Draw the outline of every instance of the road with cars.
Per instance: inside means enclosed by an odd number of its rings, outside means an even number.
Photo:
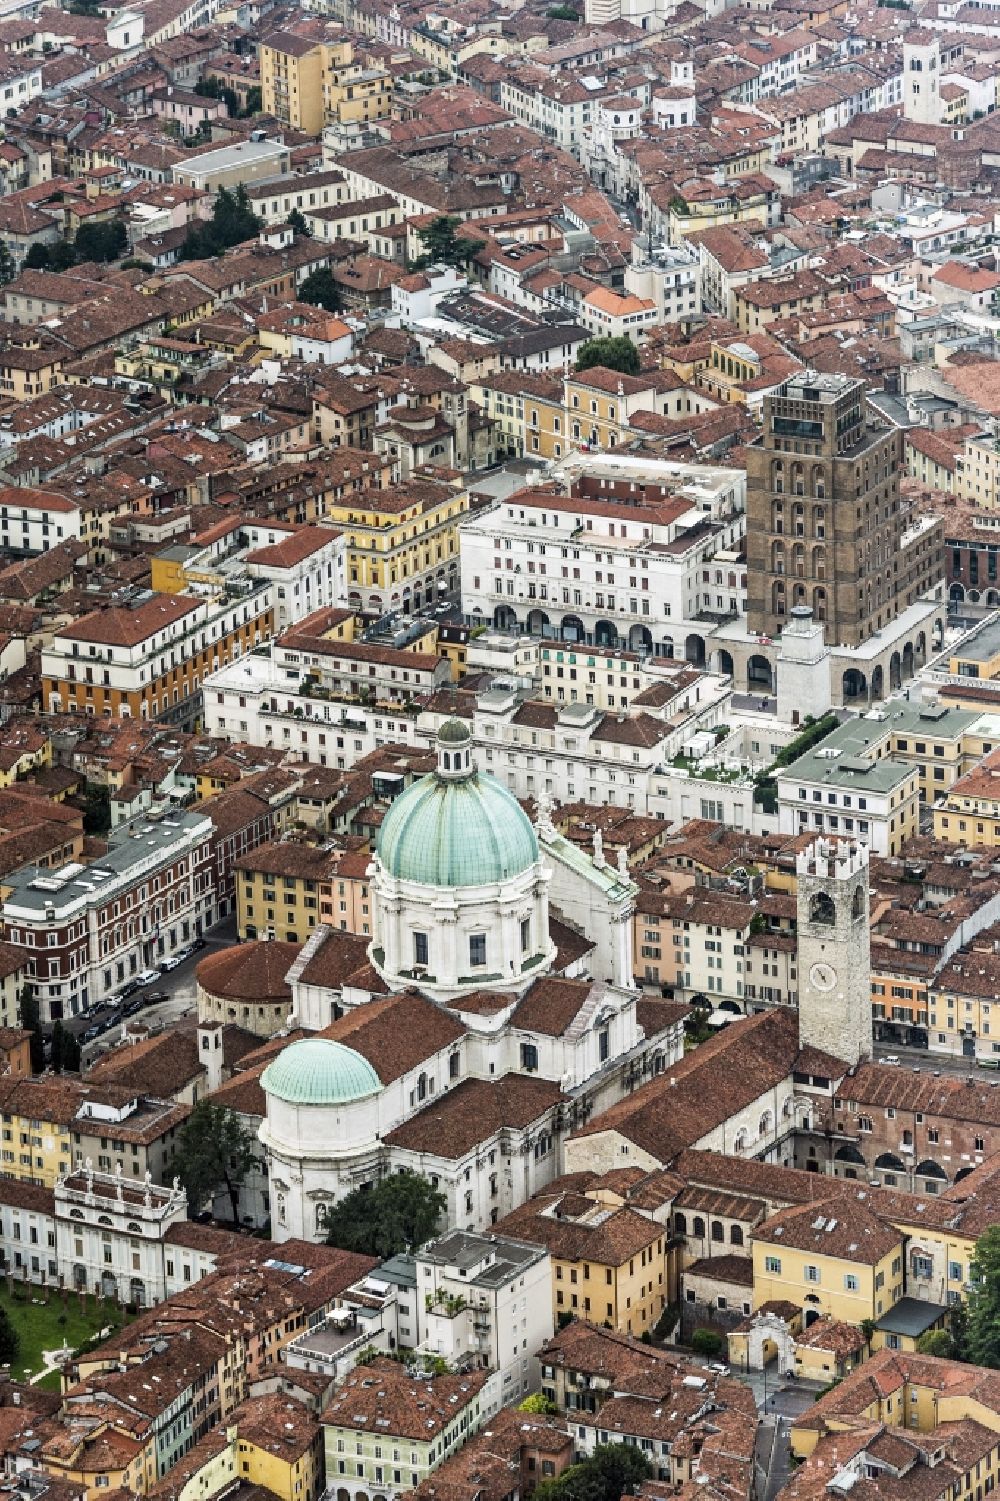
[[[931,1076],[970,1077],[980,1083],[1000,1081],[1000,1071],[969,1058],[930,1053],[927,1049],[908,1047],[896,1044],[875,1044],[875,1061],[887,1067],[897,1067],[920,1072]]]
[[[64,1027],[76,1035],[81,1044],[85,1065],[121,1041],[125,1022],[137,1021],[156,1030],[195,1014],[196,1002],[196,971],[198,963],[208,952],[233,945],[236,941],[235,924],[229,919],[186,946],[143,977],[136,976],[107,999],[80,1016],[64,1021]]]

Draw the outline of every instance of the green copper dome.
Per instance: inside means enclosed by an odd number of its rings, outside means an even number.
[[[460,741],[449,733],[447,723],[439,736],[439,770],[416,781],[391,804],[378,834],[377,853],[388,875],[424,885],[446,887],[485,886],[506,880],[530,868],[540,856],[533,826],[512,794],[490,775],[477,772],[463,751],[461,768],[456,768],[452,748]]]
[[[261,1085],[266,1094],[294,1104],[323,1105],[343,1104],[364,1098],[381,1089],[381,1082],[370,1063],[358,1052],[330,1039],[310,1038],[290,1043],[264,1071],[261,1077]]]
[[[441,726],[438,732],[438,739],[439,745],[448,745],[465,744],[471,740],[471,734],[467,725],[457,718],[453,717],[445,721]]]

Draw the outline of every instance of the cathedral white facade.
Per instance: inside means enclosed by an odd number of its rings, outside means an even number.
[[[375,931],[365,956],[358,954],[358,939],[320,927],[288,974],[296,1023],[313,1034],[286,1047],[260,1076],[268,1107],[260,1134],[267,1153],[274,1239],[323,1236],[328,1209],[353,1189],[404,1167],[422,1172],[447,1195],[449,1226],[480,1230],[507,1214],[563,1170],[562,1143],[573,1130],[670,1066],[683,1054],[682,1008],[643,999],[632,982],[630,932],[635,888],[626,870],[605,863],[598,839],[592,858],[559,836],[544,805],[535,828],[507,789],[475,767],[467,728],[452,719],[439,732],[437,769],[399,795],[384,818],[371,871]],[[549,910],[551,892],[559,893],[560,913]]]

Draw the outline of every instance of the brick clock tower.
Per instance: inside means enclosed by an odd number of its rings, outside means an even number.
[[[869,859],[867,846],[845,841],[838,843],[819,838],[797,857],[797,934],[799,1034],[801,1046],[814,1046],[852,1065],[872,1056],[872,1014],[869,909]]]

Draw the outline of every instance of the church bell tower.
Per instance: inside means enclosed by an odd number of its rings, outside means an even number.
[[[814,1046],[852,1065],[872,1056],[872,1013],[869,908],[869,859],[867,846],[849,841],[835,842],[819,838],[797,857],[797,933],[799,1036],[801,1046]]]

